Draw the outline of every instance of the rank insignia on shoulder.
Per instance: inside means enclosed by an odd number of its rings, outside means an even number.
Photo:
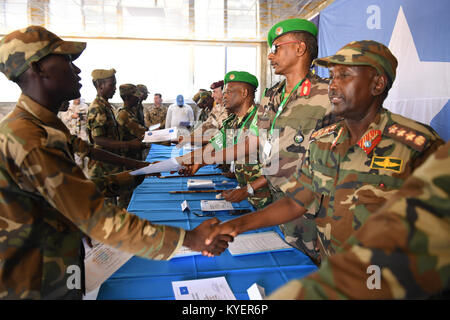
[[[399,141],[405,144],[418,151],[423,151],[424,148],[428,141],[428,138],[423,134],[413,129],[403,126],[399,124],[394,124],[390,126],[385,130],[386,135],[390,137],[395,140]]]
[[[311,88],[311,84],[310,80],[306,79],[305,80],[302,85],[300,91],[300,96],[308,96],[310,93]]]
[[[358,142],[358,144],[363,151],[368,155],[378,144],[381,140],[381,131],[379,130],[371,130],[361,138]]]
[[[373,169],[382,169],[396,172],[400,173],[402,170],[403,160],[399,158],[389,157],[385,157],[373,156],[370,168]]]
[[[310,141],[314,141],[316,139],[321,137],[332,133],[333,131],[337,126],[338,125],[334,124],[329,126],[318,130],[312,133],[310,137]]]

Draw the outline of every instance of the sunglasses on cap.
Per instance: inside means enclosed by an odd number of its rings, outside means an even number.
[[[276,54],[278,47],[282,45],[293,43],[300,43],[304,41],[285,41],[287,42],[282,42],[278,44],[272,44],[271,48],[270,49],[270,53],[275,54]]]

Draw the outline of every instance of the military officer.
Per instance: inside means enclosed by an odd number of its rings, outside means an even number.
[[[282,287],[269,297],[269,299],[422,299],[434,297],[442,298],[449,289],[450,265],[450,225],[449,221],[450,205],[450,142],[448,142],[432,155],[406,180],[401,189],[390,198],[376,213],[371,215],[360,229],[347,241],[339,252],[322,265],[318,271],[301,280],[294,280]]]
[[[165,127],[165,121],[168,107],[163,105],[162,101],[162,95],[159,93],[155,93],[154,96],[154,103],[147,108],[144,109],[145,115],[145,123],[147,127],[149,127],[153,125],[160,124],[160,129],[166,128]]]
[[[258,86],[258,79],[253,75],[244,71],[232,71],[227,73],[224,79],[224,91],[222,103],[230,115],[223,123],[222,127],[219,131],[211,140],[211,145],[216,151],[220,150],[230,144],[236,144],[240,139],[244,139],[244,130],[248,129],[253,119],[256,115],[257,107],[254,102],[255,93]],[[272,198],[268,187],[259,189],[255,193],[251,186],[251,182],[261,176],[261,164],[257,161],[245,163],[240,161],[235,163],[234,170],[240,189],[226,191],[221,194],[227,200],[233,202],[240,202],[248,197],[248,201],[256,208],[262,208],[271,202]]]
[[[116,118],[118,126],[119,135],[122,141],[130,141],[138,139],[142,140],[147,128],[141,125],[137,117],[139,99],[141,98],[141,94],[135,85],[131,84],[122,84],[119,88],[120,95],[124,103],[123,106],[116,111]],[[122,208],[127,208],[132,195],[133,190],[130,191],[118,198],[118,206]],[[138,150],[125,150],[123,156],[137,160],[141,160],[143,156],[142,151]]]
[[[138,151],[142,150],[145,146],[140,139],[136,139],[129,141],[121,141],[118,125],[115,117],[114,110],[108,100],[113,97],[116,89],[116,81],[115,74],[117,72],[113,69],[108,70],[100,69],[92,70],[93,83],[97,90],[97,95],[95,99],[88,108],[87,119],[87,129],[90,142],[101,148],[120,154],[131,150]],[[89,178],[95,178],[100,177],[106,174],[111,174],[123,171],[121,167],[90,159],[88,164]],[[109,201],[116,203],[116,199],[112,197]]]
[[[251,183],[252,188],[256,190],[269,186],[274,200],[282,198],[283,193],[279,186],[288,180],[301,166],[302,160],[308,146],[309,137],[315,128],[325,125],[323,118],[330,119],[331,107],[327,94],[328,90],[328,82],[310,72],[311,63],[317,56],[318,49],[317,42],[317,28],[312,22],[301,19],[287,19],[276,24],[269,30],[267,39],[270,50],[268,58],[273,69],[276,74],[283,75],[286,79],[276,84],[264,92],[257,114],[253,119],[250,129],[254,136],[250,136],[248,140],[249,146],[248,150],[258,145],[264,166],[263,175]],[[317,236],[315,223],[312,214],[308,213],[297,219],[281,225],[283,231],[288,242],[306,253],[318,264],[319,262],[316,242]],[[238,154],[226,150],[223,154]],[[225,159],[229,161],[235,159]]]
[[[283,223],[304,214],[311,205],[315,207],[314,216],[317,225],[319,245],[322,259],[332,255],[357,230],[363,225],[367,218],[385,203],[402,185],[405,179],[433,152],[444,143],[432,128],[414,121],[392,113],[381,107],[395,78],[397,61],[387,47],[375,41],[356,41],[346,45],[333,56],[316,60],[318,64],[328,66],[330,70],[329,98],[333,106],[333,113],[344,119],[332,125],[323,128],[313,133],[310,138],[310,145],[300,171],[280,187],[287,196],[256,213],[222,224],[212,235],[222,232],[235,235],[248,230]]]
[[[20,86],[22,93],[13,111],[0,122],[0,223],[0,299],[81,299],[84,285],[84,253],[81,239],[85,234],[98,241],[134,254],[151,259],[169,259],[182,244],[198,251],[205,249],[202,243],[212,223],[217,223],[217,219],[209,220],[190,232],[174,227],[153,224],[114,206],[105,203],[104,195],[118,194],[123,186],[139,183],[143,179],[130,176],[127,172],[88,181],[74,161],[70,132],[57,116],[61,103],[80,97],[80,69],[73,64],[85,48],[86,43],[65,41],[42,27],[32,26],[7,34],[0,42],[0,71]],[[218,240],[213,251],[218,254],[226,248],[226,243]],[[80,276],[81,287],[68,284],[72,276]]]

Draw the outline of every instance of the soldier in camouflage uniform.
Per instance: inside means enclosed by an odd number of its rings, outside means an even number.
[[[222,127],[219,131],[211,140],[211,144],[216,151],[222,149],[228,145],[235,144],[240,140],[245,138],[244,130],[248,129],[253,119],[256,115],[257,107],[254,103],[254,97],[258,84],[257,78],[247,72],[232,71],[227,73],[224,80],[225,86],[223,99],[223,103],[230,115],[223,123]],[[257,160],[253,163],[244,163],[240,161],[235,164],[234,173],[241,189],[226,191],[222,195],[227,201],[236,202],[240,202],[248,197],[248,201],[256,208],[262,208],[271,202],[272,198],[268,187],[259,189],[255,192],[250,184],[261,176],[261,165]],[[247,93],[244,96],[243,92]]]
[[[374,214],[370,216],[360,230],[352,235],[338,252],[324,263],[318,271],[301,280],[294,280],[277,290],[269,299],[423,299],[437,296],[442,298],[449,289],[450,263],[450,141],[444,146],[442,146],[419,167],[412,174],[405,182],[400,190],[396,193]],[[370,267],[377,266],[379,274],[374,273]],[[375,280],[369,278],[379,275],[378,286]]]
[[[198,251],[205,249],[211,253],[220,253],[226,248],[225,239],[218,239],[212,248],[204,248],[204,241],[211,223],[218,223],[217,219],[208,220],[191,232],[179,228],[152,224],[116,207],[105,203],[104,195],[116,195],[122,188],[140,183],[143,179],[124,173],[92,180],[86,179],[81,170],[74,162],[72,138],[67,128],[56,115],[62,102],[80,97],[80,70],[72,63],[85,48],[86,43],[65,41],[40,26],[31,26],[6,35],[0,42],[0,71],[20,86],[22,93],[13,111],[0,122],[0,299],[81,299],[84,285],[84,253],[81,239],[85,234],[96,240],[128,252],[152,259],[169,259],[182,244]],[[77,286],[77,281],[70,281],[74,277],[79,277],[82,287]]]
[[[136,139],[142,140],[147,129],[138,122],[137,111],[138,103],[141,95],[136,86],[132,84],[122,84],[119,88],[120,95],[124,102],[123,107],[119,108],[116,113],[116,118],[118,126],[119,135],[122,141],[130,141]],[[118,206],[122,208],[127,208],[133,192],[133,190],[129,190],[126,194],[121,195],[118,200]],[[123,153],[124,157],[140,160],[142,159],[143,155],[141,150],[128,150]]]
[[[97,69],[92,71],[93,83],[97,90],[97,97],[91,104],[88,109],[87,118],[87,129],[90,141],[98,147],[120,154],[130,151],[128,150],[138,151],[142,150],[145,146],[140,139],[136,139],[129,141],[121,141],[121,139],[113,108],[109,103],[108,99],[112,98],[116,89],[115,69],[106,70]],[[90,159],[88,164],[89,178],[97,178],[109,174],[117,173],[123,171],[122,167],[113,165]],[[116,205],[116,199],[112,197],[109,201]]]
[[[328,82],[313,74],[309,71],[313,59],[317,57],[317,27],[311,22],[301,19],[288,19],[275,24],[268,33],[268,44],[271,49],[268,58],[276,74],[284,75],[286,79],[276,84],[272,88],[265,90],[257,114],[253,119],[250,129],[254,136],[259,136],[259,142],[250,142],[255,140],[249,138],[250,144],[259,145],[265,167],[262,176],[252,183],[254,190],[265,188],[269,185],[274,201],[284,196],[280,188],[301,166],[302,160],[308,146],[308,138],[316,127],[322,127],[324,118],[330,120],[331,106],[327,95],[328,91]],[[319,264],[319,254],[317,250],[317,232],[313,215],[309,213],[291,222],[280,225],[287,242],[303,251],[311,257],[315,263]],[[272,134],[272,128],[274,133],[278,133],[278,138]],[[266,156],[265,150],[270,150]]]
[[[312,204],[315,209],[314,215],[317,226],[319,243],[322,259],[333,254],[357,230],[364,224],[368,217],[383,205],[402,185],[405,179],[433,152],[440,146],[443,142],[431,127],[392,113],[381,107],[394,80],[397,61],[387,47],[375,41],[360,41],[347,44],[334,56],[316,60],[316,63],[330,67],[329,97],[333,107],[333,113],[345,119],[312,133],[310,140],[310,144],[300,171],[280,187],[287,196],[257,213],[222,224],[217,232],[230,232],[234,235],[252,229],[282,223],[303,215]]]
[[[142,84],[139,84],[135,87],[137,87],[137,91],[139,92],[139,99],[138,104],[136,107],[136,114],[138,121],[140,125],[145,127],[144,110],[143,103],[148,97],[149,92],[146,86]]]
[[[162,102],[162,98],[161,94],[155,92],[154,97],[154,104],[153,104],[147,108],[144,109],[145,120],[145,124],[148,128],[149,127],[153,125],[160,124],[160,128],[158,129],[164,129],[165,127],[165,121],[168,107],[163,105]]]

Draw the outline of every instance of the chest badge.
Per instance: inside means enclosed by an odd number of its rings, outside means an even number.
[[[375,169],[382,169],[400,173],[402,171],[403,161],[403,160],[399,158],[389,157],[383,157],[373,156],[370,168]]]
[[[304,140],[304,136],[299,132],[294,138],[294,142],[298,144],[302,143]]]

